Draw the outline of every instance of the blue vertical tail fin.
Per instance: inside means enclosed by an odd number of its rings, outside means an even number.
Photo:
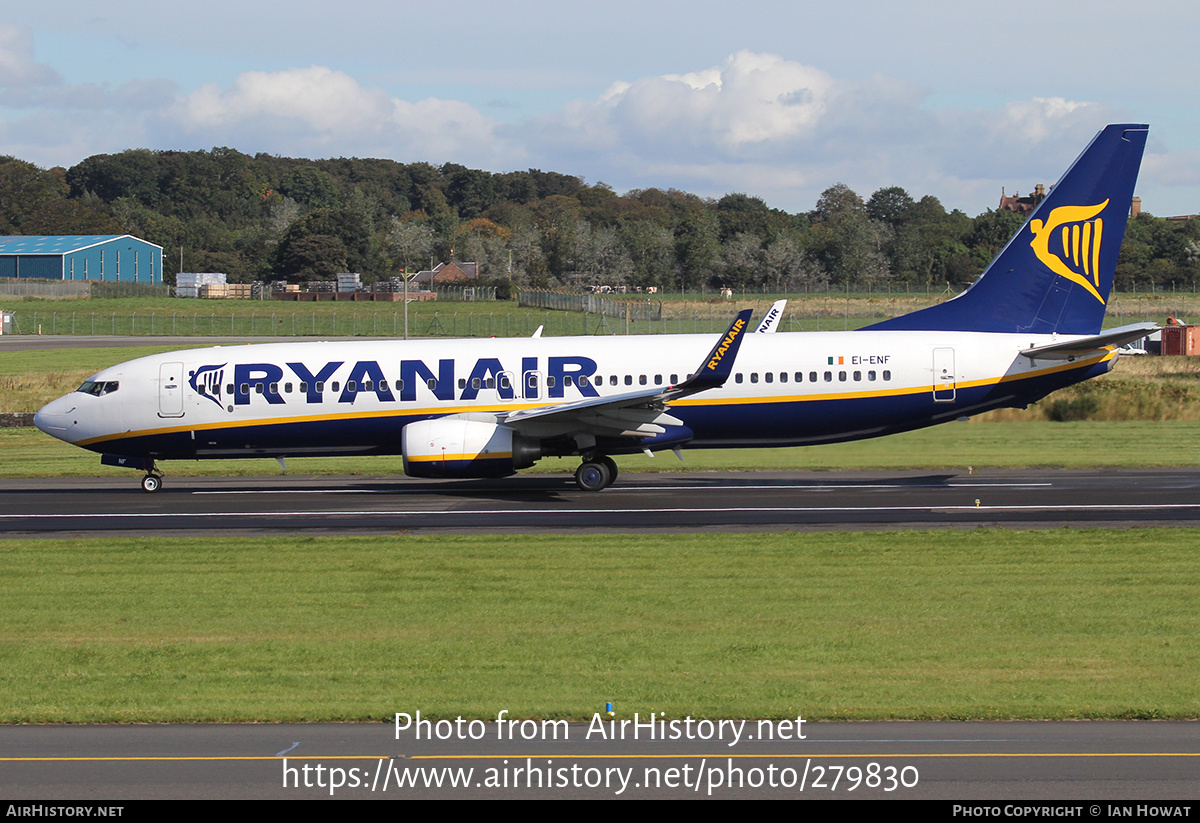
[[[944,330],[1046,334],[1096,334],[1101,328],[1148,131],[1148,125],[1119,124],[1107,126],[1092,141],[970,289],[944,303],[867,327],[874,330]]]

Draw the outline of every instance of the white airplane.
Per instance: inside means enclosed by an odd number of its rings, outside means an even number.
[[[618,474],[611,455],[695,448],[794,446],[852,440],[911,430],[1002,407],[1023,407],[1057,389],[1105,373],[1113,366],[1117,348],[1157,327],[1148,322],[1101,333],[1101,326],[1146,137],[1145,125],[1111,125],[1100,132],[971,289],[944,303],[851,332],[774,333],[778,313],[752,334],[749,310],[742,311],[722,336],[688,335],[288,343],[196,349],[141,358],[103,370],[38,412],[34,422],[44,433],[102,454],[102,463],[140,469],[147,492],[160,489],[159,460],[246,457],[403,454],[406,475],[428,479],[508,476],[546,456],[582,456],[574,479],[582,490],[603,490]]]

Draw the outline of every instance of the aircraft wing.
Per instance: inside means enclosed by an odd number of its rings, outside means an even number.
[[[742,339],[747,331],[752,310],[746,309],[739,313],[732,323],[697,369],[688,379],[676,386],[658,386],[613,396],[589,398],[563,403],[515,411],[502,418],[502,422],[530,435],[545,436],[550,433],[614,436],[645,437],[665,433],[665,426],[680,426],[684,423],[666,412],[666,404],[671,400],[722,386],[730,374]]]
[[[1094,335],[1082,338],[1030,348],[1022,351],[1022,355],[1032,359],[1067,360],[1103,353],[1149,335],[1162,327],[1152,322],[1144,322],[1124,326]]]

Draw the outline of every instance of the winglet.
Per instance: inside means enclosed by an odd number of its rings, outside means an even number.
[[[683,393],[689,394],[723,385],[731,373],[742,340],[748,330],[752,309],[746,309],[740,312],[705,359],[695,374],[676,388],[674,394]]]
[[[760,322],[754,333],[772,333],[776,331],[780,322],[787,303],[787,299],[775,301]]]

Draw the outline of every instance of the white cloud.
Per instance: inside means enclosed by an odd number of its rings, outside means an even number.
[[[56,71],[48,65],[33,61],[33,34],[28,30],[6,25],[0,25],[0,88],[7,90],[22,90],[37,86],[58,84],[62,80]]]
[[[367,88],[349,75],[320,65],[272,72],[248,72],[241,74],[230,88],[223,90],[212,83],[183,98],[166,117],[162,128],[211,142],[276,153],[308,153],[321,156],[359,154],[437,161],[482,162],[495,159],[491,140],[494,123],[471,106],[457,101],[432,99],[410,102],[390,97],[380,89]]]
[[[824,115],[837,83],[821,70],[775,56],[744,51],[731,55],[722,65],[697,72],[650,77],[615,84],[595,101],[577,101],[561,111],[535,120],[532,131],[550,143],[587,149],[631,149],[638,155],[677,159],[682,149],[698,158],[717,152],[730,157],[747,147],[809,136]]]
[[[0,103],[10,106],[24,107],[37,103],[47,89],[53,89],[61,84],[61,77],[51,66],[34,61],[32,33],[27,30],[0,24]]]
[[[247,72],[240,75],[231,89],[222,92],[215,83],[207,85],[185,98],[180,107],[181,124],[190,129],[218,129],[252,120],[287,120],[312,131],[337,133],[358,130],[365,126],[373,128],[389,114],[388,98],[382,92],[367,90],[346,74],[323,67],[313,67],[275,72]]]
[[[238,73],[231,81],[207,84],[185,94],[172,79],[137,78],[114,88],[102,83],[67,84],[51,66],[35,61],[29,32],[0,25],[0,106],[0,150],[44,165],[75,163],[90,154],[143,146],[159,149],[192,149],[223,145],[246,151],[313,157],[358,155],[440,163],[449,161],[497,171],[533,166],[605,181],[617,188],[677,187],[710,197],[743,190],[791,211],[811,209],[823,188],[843,181],[865,197],[882,186],[901,185],[917,196],[933,192],[948,206],[975,212],[994,203],[1002,186],[1025,191],[1037,182],[1052,183],[1100,126],[1128,116],[1099,102],[1049,95],[997,102],[987,107],[931,106],[930,90],[888,73],[843,79],[817,67],[775,54],[739,51],[711,67],[613,81],[605,92],[558,106],[555,110],[517,123],[501,123],[451,95],[409,100],[326,65]],[[1179,189],[1200,185],[1195,152],[1148,155],[1143,179]]]
[[[1112,113],[1099,104],[1056,97],[1014,101],[992,110],[932,110],[926,107],[927,90],[880,74],[856,81],[838,79],[819,69],[775,55],[741,51],[712,68],[616,83],[593,101],[579,101],[513,129],[510,136],[551,167],[568,169],[621,187],[674,186],[714,196],[733,190],[752,192],[791,210],[808,209],[823,189],[841,180],[865,196],[881,186],[902,185],[917,197],[943,187],[951,206],[962,195],[990,202],[1009,174],[1019,175],[1009,185],[1026,185],[1028,175],[1058,173]]]

